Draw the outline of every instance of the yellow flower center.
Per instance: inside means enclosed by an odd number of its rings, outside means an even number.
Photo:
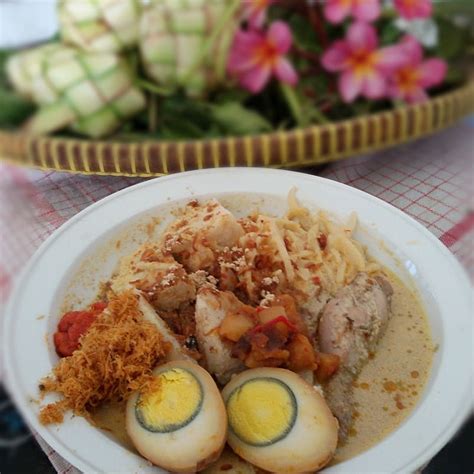
[[[271,1],[272,0],[254,0],[254,5],[256,10],[262,10],[266,8],[270,5]]]
[[[279,51],[274,43],[270,41],[266,41],[261,45],[255,49],[253,56],[254,56],[254,62],[259,65],[272,67],[277,61],[280,55]]]
[[[351,67],[357,76],[365,76],[373,72],[378,59],[378,53],[375,51],[360,51],[353,54],[349,60],[350,69]]]
[[[400,90],[404,92],[404,93],[408,93],[412,91],[418,87],[420,76],[419,72],[415,68],[406,66],[408,67],[401,68],[396,74],[395,78],[395,82]]]

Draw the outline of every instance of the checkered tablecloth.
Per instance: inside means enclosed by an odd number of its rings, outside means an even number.
[[[474,280],[474,118],[431,137],[397,148],[332,164],[324,168],[303,170],[348,184],[378,197],[401,209],[424,225],[444,243],[460,260],[470,275]],[[0,302],[4,304],[8,297],[15,277],[39,245],[53,231],[75,214],[89,205],[114,192],[141,181],[135,178],[93,177],[70,175],[62,173],[33,171],[0,164]],[[39,442],[58,472],[71,473],[78,472],[49,447],[37,436]]]

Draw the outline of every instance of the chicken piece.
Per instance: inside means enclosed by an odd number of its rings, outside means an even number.
[[[196,335],[201,351],[204,355],[208,371],[215,375],[220,384],[226,384],[230,379],[232,375],[245,369],[244,364],[238,359],[232,357],[232,344],[226,341],[222,340],[219,334],[219,328],[222,322],[229,313],[237,312],[239,308],[246,306],[237,299],[233,293],[229,292],[222,292],[212,288],[204,287],[198,291],[196,301],[196,311],[195,315],[196,323]]]
[[[339,355],[341,362],[340,369],[328,383],[325,388],[328,404],[340,423],[340,428],[342,439],[346,436],[352,421],[352,384],[369,357],[370,353],[374,351],[377,343],[384,332],[388,323],[390,315],[390,302],[393,291],[389,282],[381,277],[371,278],[365,273],[359,273],[351,284],[339,290],[335,297],[326,304],[319,322],[318,333],[319,346],[322,352]]]
[[[195,285],[186,272],[182,265],[177,262],[171,255],[165,255],[156,246],[145,245],[132,255],[121,259],[118,271],[111,281],[111,289],[116,293],[133,287],[139,290],[157,311],[171,311],[177,309],[184,304],[189,303],[195,299]]]
[[[359,273],[351,284],[339,290],[335,297],[328,302],[323,311],[318,328],[318,339],[320,348],[322,352],[339,355],[342,365],[357,374],[368,358],[369,352],[373,350],[379,338],[384,331],[389,319],[390,309],[390,297],[393,291],[390,285],[384,278],[372,279],[365,273]]]
[[[176,360],[186,360],[196,362],[187,352],[180,343],[164,321],[163,321],[144,297],[140,295],[139,300],[139,308],[143,315],[144,319],[156,326],[164,341],[170,345],[170,349],[166,356],[165,362]]]
[[[329,292],[321,291],[318,293],[314,293],[308,297],[302,293],[296,294],[296,299],[299,306],[300,313],[305,323],[308,330],[308,333],[313,341],[317,341],[318,324],[322,311],[330,298]]]
[[[208,270],[216,264],[216,252],[220,251],[227,247],[232,247],[237,245],[239,239],[244,233],[242,228],[233,215],[219,203],[215,198],[205,203],[200,204],[193,200],[186,208],[185,214],[169,226],[164,235],[163,240],[165,249],[173,254],[175,258],[185,266],[189,271],[194,272],[198,270]]]

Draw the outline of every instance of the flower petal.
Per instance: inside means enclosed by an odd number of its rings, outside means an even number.
[[[248,20],[249,27],[253,29],[258,29],[262,27],[266,20],[267,15],[267,11],[271,4],[275,3],[275,0],[243,0],[244,6],[244,19]]]
[[[347,41],[350,47],[354,51],[372,51],[377,47],[378,41],[377,35],[376,31],[374,27],[366,23],[358,21],[352,24],[349,28],[347,34]]]
[[[348,46],[346,41],[340,40],[333,43],[333,44],[329,49],[325,51],[321,59],[321,63],[325,69],[331,72],[336,72],[345,69],[347,62],[347,60],[350,55],[350,50]]]
[[[286,23],[282,21],[274,21],[271,25],[268,31],[267,36],[267,41],[272,42],[275,46],[278,52],[282,54],[286,54],[291,47],[292,43],[292,34],[290,29]]]
[[[394,0],[394,5],[400,16],[408,20],[424,18],[430,17],[432,14],[432,0]]]
[[[410,103],[418,103],[423,102],[428,99],[428,95],[421,87],[413,90],[409,93],[406,95],[405,100]]]
[[[362,89],[363,82],[362,81],[362,77],[353,73],[352,71],[345,71],[339,78],[339,90],[344,101],[348,103],[353,102],[355,98],[359,95]]]
[[[405,54],[408,56],[407,60],[411,64],[419,64],[423,57],[423,49],[418,40],[412,35],[406,35],[401,39],[400,45],[405,49]]]
[[[255,58],[253,52],[260,48],[265,39],[259,33],[252,31],[247,32],[241,30],[236,33],[231,50],[229,54],[228,65],[228,71],[232,74],[247,70],[255,65]]]
[[[387,86],[386,93],[386,97],[393,99],[402,99],[403,95],[400,89],[396,84],[396,83],[392,81],[391,80]]]
[[[244,73],[239,77],[239,81],[242,86],[251,92],[255,94],[261,92],[265,87],[269,81],[271,76],[271,67],[263,65],[263,66],[255,67]]]
[[[257,10],[251,13],[248,18],[249,26],[254,29],[258,29],[262,27],[265,22],[267,13],[265,9],[260,9],[262,10]]]
[[[427,88],[432,87],[438,85],[442,83],[446,75],[447,71],[447,66],[446,62],[440,59],[433,58],[425,61],[421,64],[419,68],[420,78],[420,82],[423,88]]]
[[[292,65],[288,60],[284,58],[280,58],[277,62],[275,66],[275,74],[278,79],[293,86],[297,84],[298,80],[298,76],[295,70]]]
[[[381,11],[380,4],[380,0],[354,0],[353,13],[354,17],[358,20],[370,22],[373,21],[379,17]]]
[[[417,18],[422,18],[420,19],[431,17],[433,13],[433,8],[432,1],[430,0],[422,0],[420,4],[417,13]]]
[[[406,53],[404,49],[401,45],[396,45],[379,49],[377,52],[377,69],[383,73],[388,74],[401,67],[409,63],[409,58]]]
[[[379,99],[385,96],[387,89],[387,85],[385,77],[381,74],[377,72],[373,72],[364,76],[362,88],[362,92],[365,97],[371,99]]]
[[[324,8],[324,14],[326,19],[330,22],[334,24],[340,23],[349,15],[350,11],[351,3],[345,0],[328,0]]]

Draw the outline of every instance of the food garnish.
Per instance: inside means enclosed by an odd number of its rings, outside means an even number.
[[[71,311],[64,314],[59,323],[57,332],[54,334],[53,339],[57,354],[62,357],[69,356],[79,347],[79,341],[82,336],[89,328],[96,319],[99,314],[106,308],[107,304],[103,302],[99,302],[91,305],[88,311]]]
[[[91,410],[106,401],[127,399],[130,394],[146,385],[152,378],[152,371],[159,362],[164,359],[169,349],[169,344],[164,341],[156,326],[144,319],[138,305],[138,297],[131,292],[125,292],[110,299],[106,311],[99,315],[80,340],[79,348],[70,356],[62,358],[54,368],[52,375],[42,380],[42,393],[57,392],[65,398],[43,408],[40,413],[40,421],[44,424],[60,422],[65,411],[72,410],[74,414],[89,417]]]

